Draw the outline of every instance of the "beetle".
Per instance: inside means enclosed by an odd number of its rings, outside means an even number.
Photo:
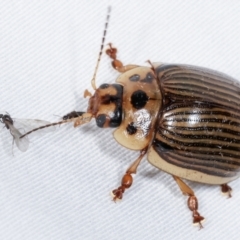
[[[205,68],[189,65],[177,64],[149,63],[150,67],[135,65],[124,65],[117,57],[117,50],[111,43],[105,53],[111,58],[113,68],[119,72],[119,76],[114,84],[103,83],[97,88],[95,84],[95,78],[102,53],[109,19],[109,11],[107,17],[101,48],[93,79],[91,83],[96,93],[92,94],[86,90],[84,96],[90,97],[88,108],[85,112],[72,112],[64,116],[62,122],[52,123],[55,125],[69,122],[73,122],[75,127],[90,122],[94,117],[99,128],[116,128],[113,134],[114,139],[121,145],[131,150],[140,151],[139,157],[131,164],[124,175],[120,186],[112,191],[114,201],[122,199],[125,190],[130,188],[133,182],[132,174],[136,174],[139,164],[145,155],[150,164],[163,171],[172,175],[183,194],[188,196],[187,206],[192,213],[193,223],[199,225],[201,229],[204,218],[198,211],[198,201],[194,192],[182,179],[213,185],[220,185],[222,192],[231,197],[231,188],[228,183],[238,178],[240,174],[240,85],[238,81],[225,74]],[[37,128],[21,136],[22,138],[40,128]]]

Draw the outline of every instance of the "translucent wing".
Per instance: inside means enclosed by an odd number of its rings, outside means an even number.
[[[55,130],[55,126],[45,127],[43,126],[50,125],[51,125],[51,123],[47,121],[34,119],[13,119],[13,121],[6,121],[5,119],[4,123],[9,130],[13,138],[13,141],[17,146],[20,151],[24,152],[28,149],[29,145],[29,136],[25,136],[26,137],[21,138],[21,136],[28,132],[33,130],[34,129],[38,129],[38,131],[33,131],[33,132],[30,136],[32,137],[36,136],[40,136],[46,133],[51,132]]]
[[[20,138],[20,137],[22,134],[18,129],[14,127],[15,126],[10,124],[8,125],[9,129],[10,132],[13,137],[14,144],[15,142],[17,146],[20,151],[24,152],[28,149],[29,143],[28,137],[26,135],[26,138]]]
[[[55,130],[55,126],[44,127],[47,125],[51,125],[51,123],[47,121],[43,120],[33,119],[13,119],[14,121],[14,126],[17,130],[18,129],[21,134],[22,135],[33,130],[33,129],[37,129],[37,131],[33,131],[30,136],[32,137],[37,136],[41,136],[47,133],[52,132]],[[25,138],[20,138],[22,139],[26,138],[24,137]]]

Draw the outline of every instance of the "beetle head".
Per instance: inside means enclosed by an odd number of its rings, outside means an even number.
[[[97,126],[102,128],[109,127],[117,127],[121,124],[122,118],[122,102],[123,88],[121,85],[117,84],[103,84],[99,86],[99,87],[95,92],[93,96],[90,97],[88,106],[87,113],[92,114],[92,117],[95,117]]]

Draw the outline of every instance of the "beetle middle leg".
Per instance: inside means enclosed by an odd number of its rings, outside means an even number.
[[[141,150],[140,155],[130,166],[127,170],[125,174],[122,179],[121,186],[116,189],[112,191],[113,196],[114,194],[113,201],[120,200],[121,200],[125,191],[125,189],[126,189],[130,188],[133,182],[133,179],[132,174],[136,174],[137,170],[138,167],[142,159],[145,155],[147,151],[147,148]]]
[[[112,64],[113,68],[119,72],[123,73],[134,68],[138,67],[138,65],[125,65],[125,67],[121,61],[117,59],[117,48],[113,48],[111,43],[108,43],[109,47],[106,51],[106,53],[112,60],[113,58]]]
[[[188,201],[187,203],[190,210],[191,211],[192,211],[193,220],[193,224],[199,224],[201,230],[202,227],[203,229],[202,223],[201,223],[204,219],[205,218],[201,216],[197,210],[198,210],[198,201],[192,189],[185,183],[179,178],[175,176],[173,176],[174,179],[178,185],[184,195],[188,195],[189,196]]]

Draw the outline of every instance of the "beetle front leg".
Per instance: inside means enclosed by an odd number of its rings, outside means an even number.
[[[109,45],[109,49],[106,50],[106,54],[112,59],[113,59],[112,64],[113,68],[119,72],[123,73],[134,68],[138,67],[138,65],[126,65],[125,67],[121,61],[117,59],[117,48],[113,48],[111,43],[107,44]]]
[[[127,170],[125,174],[122,179],[121,186],[116,189],[112,191],[113,196],[113,201],[120,200],[121,200],[125,191],[125,189],[126,189],[130,188],[133,182],[133,179],[132,174],[136,174],[137,170],[138,167],[142,159],[146,153],[147,152],[147,148],[141,150],[140,155],[130,166]]]
[[[231,198],[232,197],[231,192],[232,192],[232,188],[227,184],[222,184],[221,186],[221,190],[224,195],[228,195],[228,198]]]
[[[174,179],[177,183],[179,187],[184,195],[188,195],[189,196],[188,201],[187,203],[190,210],[191,211],[192,211],[193,220],[193,224],[199,224],[201,230],[202,227],[203,229],[202,222],[204,219],[205,218],[201,216],[197,210],[198,210],[198,201],[192,189],[185,183],[179,178],[175,176],[173,176]]]

